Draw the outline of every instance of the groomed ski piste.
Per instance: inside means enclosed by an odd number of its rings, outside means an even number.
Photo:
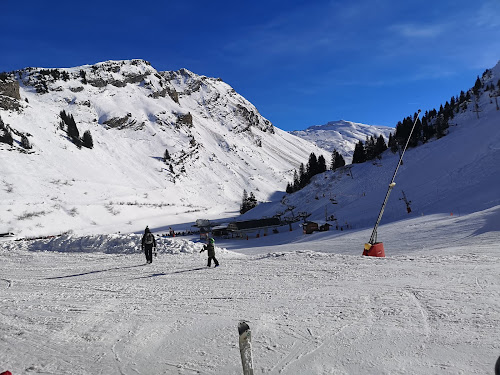
[[[242,374],[237,323],[244,318],[251,326],[255,373],[280,374],[491,374],[500,351],[500,265],[498,253],[499,231],[483,231],[500,223],[500,206],[485,211],[459,217],[442,215],[416,218],[381,226],[387,258],[362,257],[362,247],[372,231],[328,232],[304,235],[299,228],[259,239],[218,241],[217,254],[221,267],[206,268],[206,253],[198,253],[203,244],[180,237],[159,240],[159,254],[149,266],[138,248],[140,235],[114,235],[89,237],[82,241],[72,238],[4,243],[0,251],[0,280],[2,311],[0,315],[0,369],[22,374]]]
[[[199,253],[203,244],[197,236],[158,237],[158,256],[148,265],[139,247],[143,228],[127,232],[121,224],[94,226],[95,235],[75,232],[54,238],[23,241],[8,238],[0,241],[0,370],[20,374],[242,374],[238,325],[243,320],[251,327],[253,365],[255,374],[329,374],[348,375],[381,374],[492,374],[500,351],[500,110],[483,94],[480,119],[471,111],[461,114],[447,136],[407,151],[378,232],[378,240],[384,243],[386,258],[362,256],[399,156],[386,152],[380,161],[355,165],[348,170],[317,175],[309,186],[283,200],[283,194],[245,214],[243,218],[269,217],[287,206],[311,213],[310,220],[319,220],[333,213],[342,229],[304,235],[299,223],[279,228],[279,233],[238,239],[216,239],[216,255],[221,267],[207,269],[207,253]],[[194,223],[175,222],[175,216],[156,217],[148,224],[155,234],[167,233],[169,225],[179,232]],[[413,210],[409,215],[400,196],[404,190]],[[16,189],[10,193],[14,205],[21,199]],[[52,222],[45,221],[44,230],[51,229]],[[326,210],[325,202],[335,199]],[[54,225],[54,235],[60,228]]]

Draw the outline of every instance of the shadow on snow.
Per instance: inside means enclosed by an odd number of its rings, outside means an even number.
[[[49,277],[45,279],[47,280],[62,279],[67,278],[76,277],[99,273],[112,271],[117,270],[127,269],[141,267],[145,266],[147,264],[141,264],[139,265],[127,266],[121,267],[117,267],[100,270],[96,270],[77,274],[63,276]]]

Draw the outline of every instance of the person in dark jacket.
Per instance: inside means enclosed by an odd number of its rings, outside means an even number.
[[[208,238],[208,243],[204,246],[200,252],[200,253],[206,250],[208,251],[208,260],[207,267],[211,267],[211,261],[213,260],[215,264],[215,268],[219,266],[219,262],[218,261],[215,257],[215,247],[214,242],[215,242],[213,238]]]
[[[154,236],[151,232],[148,226],[145,228],[145,232],[142,238],[141,247],[142,249],[145,253],[147,263],[152,263],[153,247],[156,251],[156,241]]]

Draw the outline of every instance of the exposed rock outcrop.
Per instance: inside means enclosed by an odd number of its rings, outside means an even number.
[[[11,98],[19,100],[21,99],[19,89],[19,82],[15,80],[12,80],[8,79],[6,80],[0,80],[0,95],[11,97]]]
[[[186,125],[190,127],[193,126],[193,119],[191,113],[186,113],[188,114],[179,114],[177,117],[177,124],[182,125]]]
[[[115,128],[122,129],[128,127],[134,126],[137,122],[135,119],[133,119],[131,114],[130,113],[123,117],[114,117],[103,122],[104,125],[106,125],[111,128]]]
[[[21,108],[20,99],[21,99],[19,89],[19,82],[8,78],[0,79],[0,108],[7,110],[18,110]]]

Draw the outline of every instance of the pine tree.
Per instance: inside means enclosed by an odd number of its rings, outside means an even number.
[[[466,100],[466,96],[463,90],[462,90],[459,97],[458,103],[461,104],[465,102]]]
[[[75,121],[73,115],[69,114],[69,116],[63,109],[60,113],[60,116],[62,120],[66,126],[66,131],[72,142],[80,148],[82,144],[81,139],[80,141],[79,131],[78,129]],[[63,124],[60,124],[62,130],[64,128]]]
[[[394,153],[398,152],[398,151],[400,148],[400,146],[396,138],[394,136],[394,141],[390,149],[391,149],[391,152]]]
[[[389,135],[388,146],[391,150],[391,152],[395,153],[397,151],[397,147],[396,143],[395,138],[391,132]]]
[[[336,151],[335,152],[335,169],[345,166],[346,164],[345,160],[341,154]]]
[[[375,156],[378,157],[385,151],[386,151],[388,147],[386,145],[384,137],[381,134],[377,139],[375,146]]]
[[[330,170],[334,170],[336,169],[335,165],[337,164],[335,164],[336,158],[336,152],[337,152],[335,148],[332,152],[331,157]]]
[[[326,165],[326,161],[323,155],[320,155],[318,158],[318,174],[321,173],[325,172],[327,169]]]
[[[456,106],[457,108],[456,100],[453,96],[450,100],[449,109],[449,118],[452,119],[454,118],[455,114]]]
[[[301,189],[306,186],[314,175],[325,172],[327,170],[326,161],[323,155],[317,158],[315,154],[311,153],[306,168],[302,162],[299,168],[299,172],[296,170],[294,170],[293,182],[287,185],[287,193],[291,192],[295,192]]]
[[[252,191],[249,196],[246,190],[245,191],[244,189],[243,194],[242,202],[240,206],[240,214],[243,214],[248,211],[255,207],[257,205],[257,201]]]
[[[299,189],[300,189],[306,186],[308,182],[307,176],[304,164],[302,162],[299,168]]]
[[[368,137],[367,135],[366,137],[366,141],[364,146],[366,158],[366,160],[371,160],[375,158],[376,157],[375,150],[375,141],[373,136]]]
[[[73,115],[69,115],[67,125],[68,128],[67,129],[68,136],[74,140],[79,139],[79,131],[78,129],[75,121]]]
[[[255,196],[253,192],[250,192],[250,194],[248,200],[248,206],[249,210],[257,206],[257,201]]]
[[[312,177],[318,173],[318,161],[316,155],[313,153],[311,153],[309,159],[307,166],[307,172],[306,170],[307,176],[307,183],[309,182]]]
[[[359,141],[355,146],[352,162],[353,164],[362,163],[366,161],[366,157],[365,150],[363,143],[360,139]]]
[[[248,212],[247,206],[248,208],[248,194],[246,190],[247,189],[244,189],[243,194],[242,201],[240,207],[240,214],[244,214],[247,210]]]
[[[444,119],[442,115],[438,116],[436,124],[436,135],[438,139],[446,135],[446,130],[447,130],[449,126],[447,122]]]
[[[478,75],[475,84],[473,88],[473,91],[476,96],[478,95],[479,91],[483,86],[483,85]]]
[[[430,139],[435,135],[435,128],[428,123],[428,119],[425,115],[422,119],[422,139],[423,143],[427,142]]]
[[[93,147],[93,140],[90,130],[86,130],[83,135],[82,141],[82,145],[87,148],[92,149]]]
[[[412,117],[408,117],[403,120],[403,122],[398,122],[395,133],[396,141],[398,145],[402,145],[406,144],[407,141],[411,131],[411,129],[413,125],[413,120],[410,118]]]
[[[419,118],[417,118],[418,114],[416,112],[414,115],[414,120],[411,121],[411,126],[412,128],[415,122],[415,126],[412,134],[410,140],[409,145],[410,147],[414,147],[418,146],[418,142],[423,139],[422,138],[422,124]],[[410,130],[411,132],[411,128],[410,127]],[[416,123],[415,121],[416,118]]]
[[[330,169],[333,171],[336,169],[345,165],[345,161],[343,157],[338,153],[336,149],[334,149],[332,153],[332,161],[330,165]]]

